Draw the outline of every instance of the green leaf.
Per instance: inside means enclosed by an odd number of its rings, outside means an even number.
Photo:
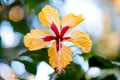
[[[119,45],[118,54],[117,59],[120,63],[120,47]]]
[[[85,80],[85,75],[81,68],[80,67],[80,66],[74,63],[71,63],[71,65],[66,67],[65,72],[63,74],[59,75],[57,79],[55,80]]]
[[[39,62],[44,61],[46,61],[48,64],[48,59],[47,48],[45,48],[35,51],[22,50],[19,54],[19,56],[27,56],[32,58],[33,62],[32,63],[24,60],[18,60],[26,65],[25,66],[25,67],[27,71],[31,73],[36,74],[36,66]]]
[[[89,65],[92,66],[96,66],[102,69],[110,68],[114,68],[118,66],[114,64],[113,65],[112,61],[111,61],[107,58],[102,57],[97,55],[95,55],[89,59]]]
[[[49,60],[48,62],[49,57],[48,59],[48,54],[47,50],[49,49],[46,48],[41,49],[36,51],[28,51],[28,50],[24,52],[20,53],[20,56],[28,56],[32,58],[35,64],[36,62],[36,64],[41,61],[46,61],[48,64]]]
[[[110,74],[106,76],[101,78],[99,77],[93,78],[90,80],[117,80],[117,79],[114,74]]]
[[[28,26],[27,25],[26,21],[24,20],[23,20],[19,22],[14,22],[10,20],[9,22],[10,22],[13,27],[14,31],[20,32],[21,33],[25,35],[26,34],[29,32],[30,32],[30,30]]]
[[[107,76],[104,78],[99,80],[117,80],[117,78],[115,77],[116,76],[112,74]]]
[[[95,53],[91,51],[90,53],[84,53],[79,55],[81,56],[85,59],[83,60],[88,60],[90,58],[95,55]]]
[[[23,60],[16,60],[21,62],[25,65],[25,69],[29,72],[35,74],[36,74],[37,70],[36,64]]]
[[[30,0],[26,0],[26,3],[28,3],[30,9],[35,9],[36,7],[37,6],[41,4],[42,3],[48,2],[48,0],[34,0],[36,1]]]

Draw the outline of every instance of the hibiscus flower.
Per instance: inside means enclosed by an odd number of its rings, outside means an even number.
[[[26,35],[25,35],[24,39],[24,43],[27,48],[32,51],[37,50],[43,48],[47,45],[51,45],[48,50],[49,62],[50,65],[54,68],[56,68],[58,74],[60,74],[64,69],[72,60],[72,52],[70,47],[64,45],[62,42],[66,41],[71,42],[77,46],[85,53],[86,53],[90,52],[92,44],[92,40],[91,42],[89,35],[84,32],[77,30],[72,32],[70,36],[66,36],[65,34],[70,30],[83,21],[85,19],[80,15],[75,15],[71,13],[66,16],[63,17],[61,21],[57,10],[48,5],[43,8],[42,9],[39,13],[39,19],[41,22],[43,26],[49,27],[53,32],[53,33],[50,32],[46,30],[36,29],[31,30],[31,32]]]

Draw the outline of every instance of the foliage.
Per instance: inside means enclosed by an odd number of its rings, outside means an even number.
[[[34,0],[36,1],[30,0],[16,0],[12,5],[8,5],[8,6],[0,4],[0,22],[2,23],[3,20],[5,20],[9,21],[13,28],[15,32],[18,32],[24,35],[31,31],[29,30],[31,29],[28,23],[27,24],[27,19],[31,16],[37,15],[40,10],[43,6],[44,5],[48,4],[50,2],[47,0]],[[44,48],[39,50],[33,51],[26,50],[23,44],[23,40],[21,40],[21,41],[17,47],[13,48],[3,48],[2,45],[1,36],[0,38],[0,61],[4,60],[9,64],[11,64],[11,61],[18,61],[24,64],[27,71],[29,73],[36,75],[37,69],[36,65],[37,66],[39,62],[46,61],[44,62],[49,63],[48,58],[49,60],[47,52],[48,48]],[[56,80],[117,80],[116,74],[115,73],[109,74],[103,77],[103,75],[99,75],[99,76],[94,78],[89,76],[81,67],[81,65],[79,65],[73,62],[71,62],[71,64],[67,66],[65,70],[61,75],[57,75]],[[94,44],[93,46],[94,50],[93,50],[89,53],[85,54],[87,53],[80,54],[79,56],[84,58],[84,60],[88,60],[90,68],[93,67],[97,67],[101,69],[101,71],[103,71],[107,69],[120,69],[120,65],[116,64],[113,63],[112,60],[111,60],[106,57],[104,57],[97,54],[102,54],[98,51],[95,51]],[[15,5],[22,5],[22,7],[26,7],[24,9],[28,8],[28,11],[25,10],[25,15],[24,19],[18,22],[15,22],[11,20],[9,20],[8,14],[11,7]],[[32,59],[32,62],[25,60],[23,60],[20,58],[24,56],[27,56]],[[116,62],[118,62],[119,64],[120,58],[120,49],[118,53],[119,54],[116,60]],[[56,70],[53,75],[51,73],[50,77],[52,78],[56,72]],[[2,80],[2,78],[0,75],[0,80]],[[11,54],[9,54],[9,50],[10,52]],[[18,79],[20,77],[19,75]],[[12,59],[11,57],[12,55]]]

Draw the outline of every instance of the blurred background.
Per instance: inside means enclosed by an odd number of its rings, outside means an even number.
[[[120,80],[120,75],[119,77],[120,71],[120,24],[120,0],[0,0],[0,80]],[[28,33],[32,29],[38,28],[40,29],[44,29],[38,19],[38,14],[45,5],[49,5],[57,9],[61,17],[71,13],[78,14],[76,15],[82,14],[85,19],[82,23],[72,30],[80,30],[85,32],[89,34],[90,35],[93,42],[92,50],[90,53],[86,54],[82,54],[81,50],[73,45],[69,44],[70,45],[73,52],[73,62],[71,62],[71,64],[66,67],[65,72],[60,75],[57,75],[54,69],[49,66],[48,59],[47,50],[46,48],[36,51],[28,51],[25,47],[23,43],[23,39],[24,35]]]

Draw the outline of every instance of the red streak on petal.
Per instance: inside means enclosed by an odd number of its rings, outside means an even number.
[[[71,37],[64,37],[63,40],[67,40],[72,38]]]
[[[62,43],[58,42],[56,43],[56,47],[57,53],[62,47]]]
[[[54,36],[46,36],[42,38],[44,41],[48,41],[55,40],[57,38]]]
[[[51,25],[51,28],[57,37],[59,37],[59,32],[57,27],[53,22]]]
[[[61,31],[60,36],[62,38],[66,32],[70,27],[68,26],[64,26],[66,27],[63,27]]]
[[[63,69],[64,67],[62,66],[62,64],[61,64],[61,54],[62,54],[61,51],[60,52],[58,52],[58,54],[57,54],[57,73],[60,74],[65,70]],[[62,50],[60,49],[60,50]],[[61,45],[61,44],[60,44]],[[61,47],[62,47],[62,46]]]

